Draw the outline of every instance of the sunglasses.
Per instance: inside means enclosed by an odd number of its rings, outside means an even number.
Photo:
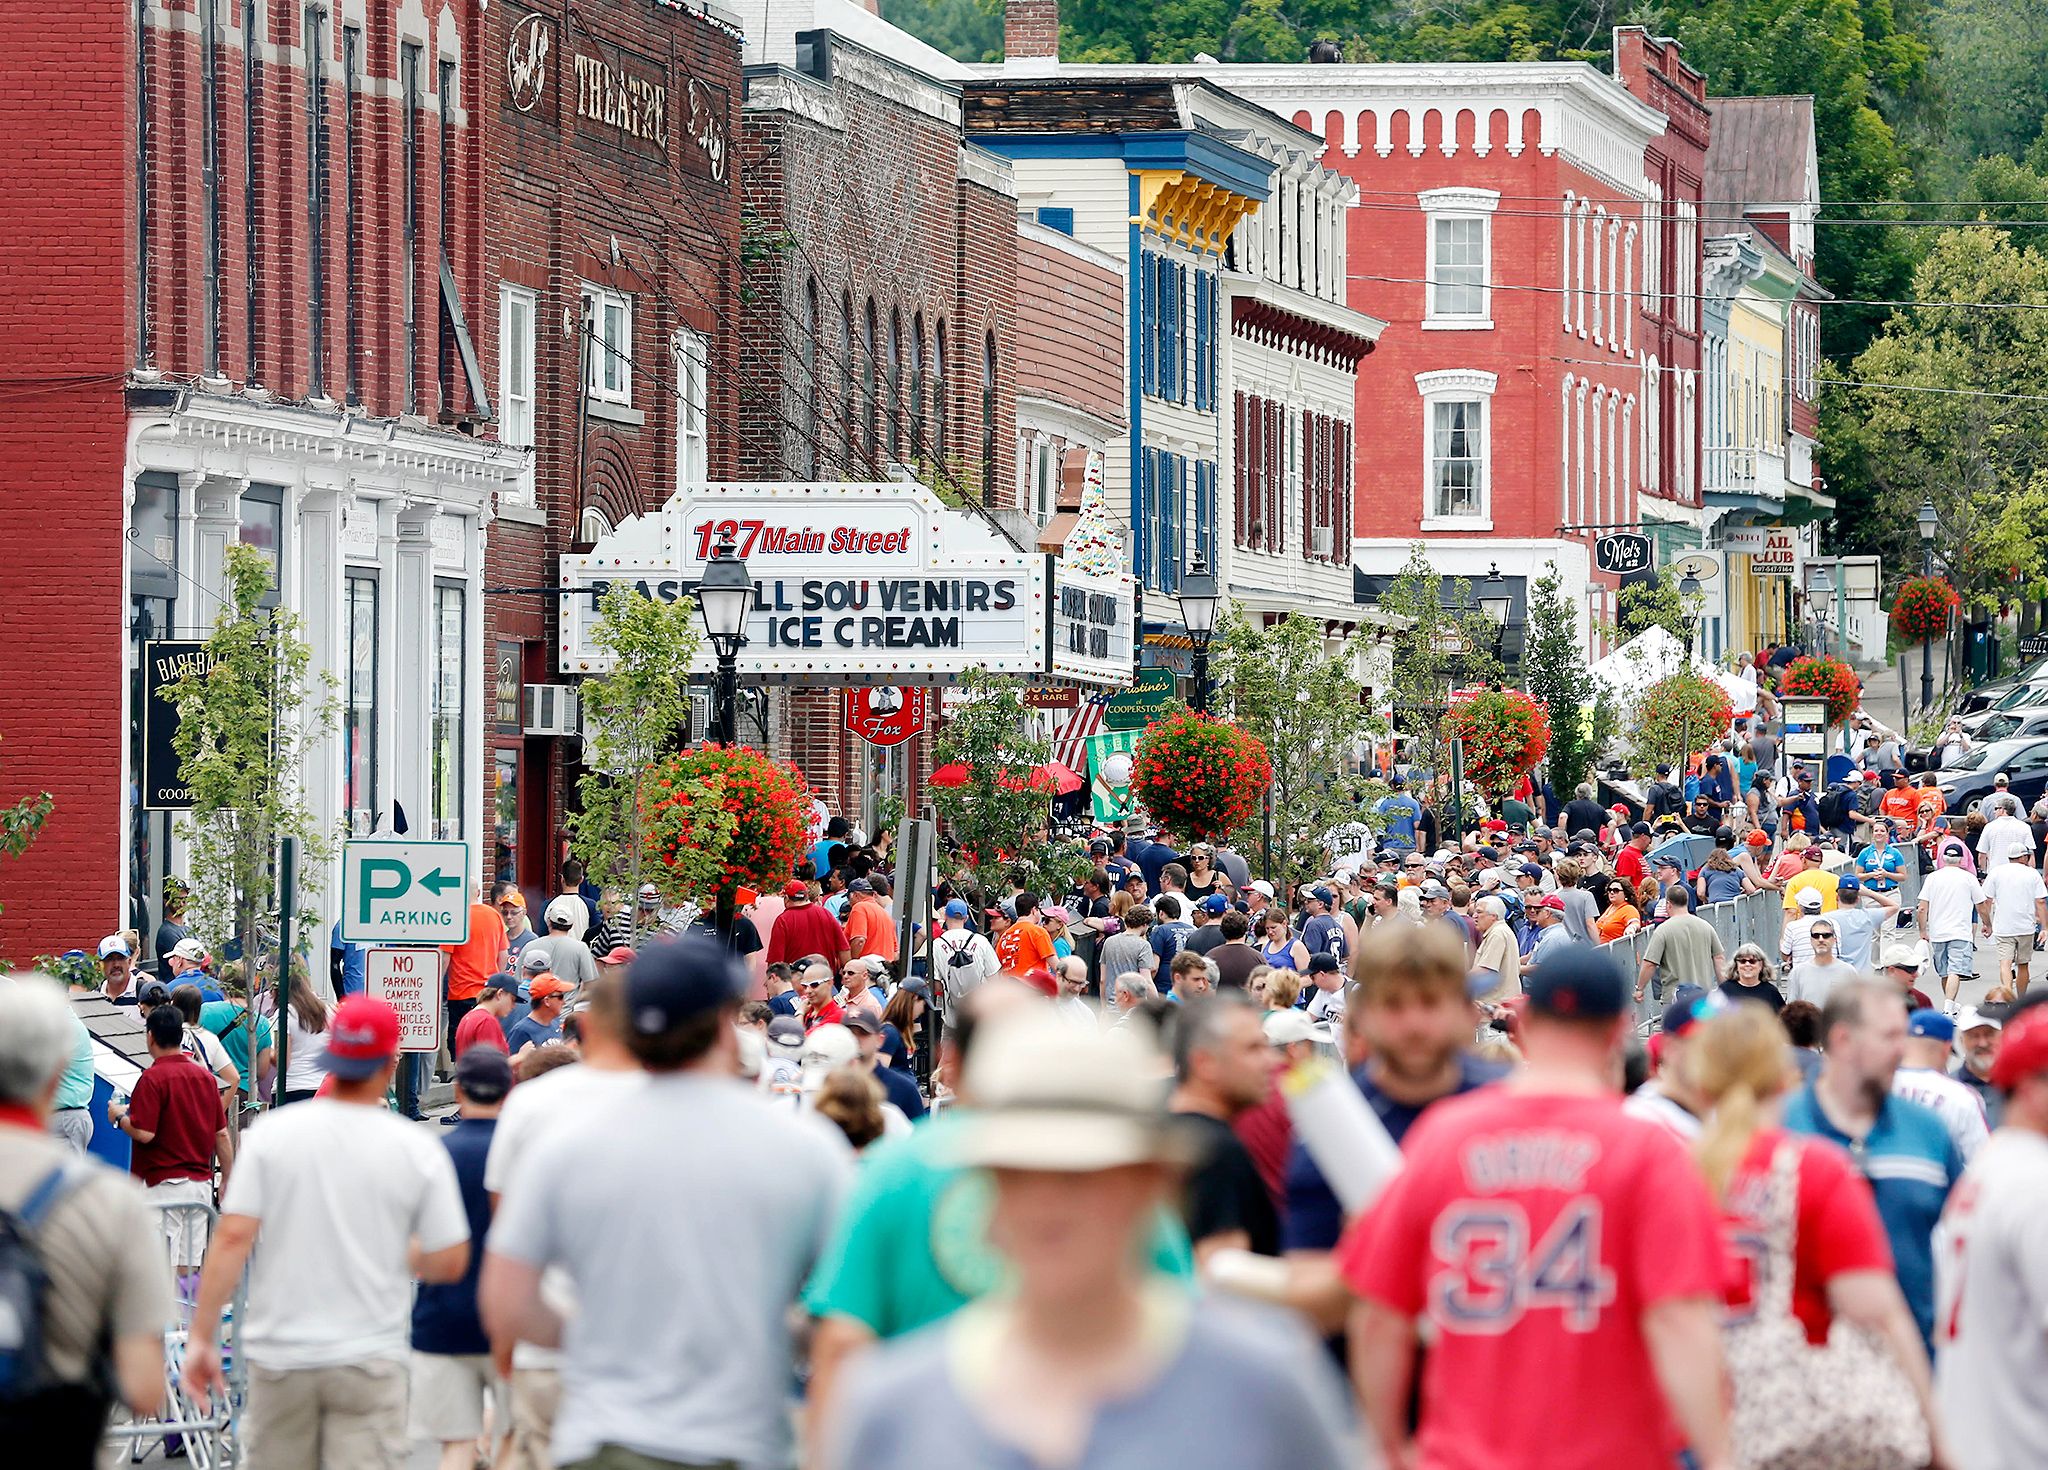
[[[1814,942],[1831,941],[1836,937],[1832,930],[1809,930],[1809,936]]]
[[[1750,964],[1761,965],[1763,961],[1761,956],[1739,956],[1736,962],[1739,964]]]

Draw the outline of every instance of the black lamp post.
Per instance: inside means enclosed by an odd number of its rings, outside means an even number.
[[[698,608],[717,657],[718,664],[714,698],[714,738],[724,746],[737,744],[737,704],[736,663],[754,583],[745,564],[737,555],[731,537],[722,538],[705,567],[697,589]]]
[[[1685,631],[1686,643],[1686,653],[1688,661],[1693,657],[1695,631],[1700,620],[1697,611],[1697,600],[1702,589],[1698,579],[1689,570],[1677,585],[1681,601],[1681,621]]]
[[[1931,576],[1933,561],[1933,540],[1937,531],[1938,515],[1932,501],[1924,501],[1917,514],[1917,524],[1922,543],[1922,576]],[[1920,687],[1922,712],[1932,707],[1931,639],[1923,641],[1923,654]]]
[[[1501,657],[1508,623],[1512,612],[1512,597],[1506,580],[1500,572],[1497,563],[1493,563],[1481,585],[1478,605],[1483,614],[1494,624],[1494,655],[1497,660]]]
[[[1182,578],[1177,594],[1183,622],[1189,636],[1192,653],[1193,703],[1196,713],[1206,713],[1208,705],[1208,650],[1222,598],[1216,580],[1199,554]]]

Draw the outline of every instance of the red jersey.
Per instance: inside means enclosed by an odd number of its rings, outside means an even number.
[[[228,1126],[217,1077],[180,1051],[154,1060],[137,1080],[130,1097],[129,1120],[133,1128],[156,1135],[149,1144],[133,1143],[130,1171],[147,1186],[173,1180],[212,1181],[218,1134]]]
[[[1614,862],[1615,875],[1629,880],[1631,893],[1647,874],[1642,853],[1630,842],[1625,844],[1617,851]]]
[[[777,920],[767,946],[766,963],[782,963],[795,961],[817,954],[835,965],[839,955],[849,950],[849,941],[840,923],[822,903],[812,902],[786,907]]]
[[[1683,1442],[1657,1383],[1640,1324],[1645,1309],[1670,1298],[1721,1298],[1726,1275],[1715,1206],[1689,1157],[1664,1129],[1623,1114],[1620,1097],[1534,1094],[1493,1088],[1433,1104],[1404,1140],[1405,1168],[1339,1247],[1338,1266],[1355,1292],[1411,1317],[1427,1317],[1437,1331],[1422,1374],[1418,1464],[1427,1470],[1605,1470],[1672,1465]]]
[[[473,1045],[481,1043],[494,1047],[502,1052],[509,1052],[509,1047],[500,1021],[495,1015],[479,1006],[471,1009],[458,1024],[451,1045],[451,1055],[458,1058]]]
[[[1825,1284],[1839,1274],[1861,1270],[1892,1271],[1889,1243],[1870,1188],[1845,1151],[1825,1140],[1788,1134],[1779,1129],[1761,1129],[1731,1180],[1723,1208],[1723,1224],[1728,1250],[1739,1266],[1726,1298],[1732,1313],[1746,1313],[1752,1298],[1752,1286],[1764,1252],[1770,1209],[1769,1195],[1773,1157],[1780,1143],[1789,1140],[1799,1152],[1794,1256],[1793,1307],[1813,1344],[1825,1344],[1831,1319]]]
[[[802,1018],[806,1032],[823,1025],[832,1024],[843,1024],[845,1017],[844,1007],[836,1000],[828,999],[821,1006],[803,1011]]]

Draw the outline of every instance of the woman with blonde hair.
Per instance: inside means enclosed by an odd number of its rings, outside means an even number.
[[[1303,982],[1301,974],[1291,969],[1271,969],[1264,978],[1263,1007],[1269,1011],[1290,1009],[1295,1006],[1301,993]]]
[[[1766,1006],[1708,1002],[1702,1007],[1713,1012],[1690,1031],[1680,1065],[1690,1085],[1711,1110],[1695,1150],[1700,1166],[1721,1209],[1730,1255],[1748,1267],[1728,1293],[1726,1322],[1736,1390],[1737,1461],[1746,1464],[1743,1426],[1766,1424],[1773,1410],[1765,1405],[1771,1386],[1742,1372],[1745,1362],[1763,1360],[1737,1348],[1737,1334],[1777,1326],[1788,1310],[1808,1347],[1846,1354],[1870,1348],[1887,1358],[1909,1388],[1938,1447],[1927,1351],[1893,1272],[1889,1243],[1870,1189],[1846,1152],[1825,1141],[1788,1132],[1779,1122],[1782,1097],[1799,1082],[1782,1025]],[[1833,1328],[1839,1323],[1863,1338],[1854,1348]]]

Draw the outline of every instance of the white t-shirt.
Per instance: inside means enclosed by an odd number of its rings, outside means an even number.
[[[1688,1148],[1699,1140],[1704,1126],[1701,1120],[1662,1092],[1655,1080],[1646,1083],[1624,1100],[1623,1111],[1630,1116],[1656,1124],[1669,1132]]]
[[[431,1133],[383,1108],[317,1098],[266,1114],[247,1131],[223,1203],[223,1213],[255,1217],[261,1226],[250,1269],[249,1308],[241,1339],[249,1362],[272,1371],[337,1366],[372,1359],[405,1359],[409,1351],[412,1286],[407,1247],[414,1238],[426,1253],[469,1241],[469,1223],[450,1156]]]
[[[1345,996],[1343,987],[1339,985],[1337,989],[1326,991],[1318,987],[1313,990],[1306,1008],[1311,1019],[1317,1021],[1335,1021],[1345,1014]]]
[[[2034,842],[2032,828],[2025,820],[2009,815],[2001,815],[1987,822],[1980,835],[1976,850],[1980,860],[1980,873],[1994,871],[2008,863],[2012,852],[2017,849],[2033,850]]]
[[[1975,931],[1975,907],[1985,896],[1982,887],[1974,877],[1960,866],[1941,867],[1922,881],[1918,900],[1927,906],[1926,936],[1931,943],[1949,942],[1973,938]]]
[[[2048,888],[2039,872],[2029,864],[2006,863],[1990,871],[1982,881],[1982,888],[1992,901],[1992,928],[1995,936],[2028,936],[2034,932],[2037,901],[2048,897]]]
[[[1783,988],[1784,999],[1788,1002],[1804,1000],[1823,1008],[1835,985],[1858,976],[1859,970],[1837,958],[1826,966],[1811,960],[1792,969]]]
[[[201,1063],[208,1072],[218,1075],[223,1067],[232,1064],[232,1060],[219,1038],[202,1026],[189,1024],[184,1029],[184,1039],[180,1047]]]
[[[1954,1464],[1967,1470],[2039,1470],[2048,1460],[2048,1262],[2040,1223],[2048,1217],[2048,1137],[2008,1126],[1994,1134],[1951,1195],[1935,1237],[1937,1295],[1935,1385]]]
[[[1982,1103],[1976,1091],[1958,1079],[1933,1069],[1902,1066],[1895,1071],[1892,1089],[1893,1094],[1926,1105],[1940,1117],[1965,1162],[1971,1161],[1987,1139],[1988,1127]]]
[[[1786,920],[1781,931],[1780,953],[1788,968],[1805,964],[1813,958],[1813,946],[1808,932],[1815,919],[1826,918],[1832,920],[1834,916],[1816,911],[1810,914],[1802,912],[1798,916]]]
[[[647,1074],[641,1071],[600,1069],[579,1063],[552,1070],[515,1087],[508,1096],[494,1128],[483,1181],[488,1192],[501,1196],[512,1192],[534,1147],[560,1127],[608,1108],[646,1083]],[[570,1275],[557,1266],[543,1271],[541,1287],[545,1302],[566,1319],[577,1309]],[[515,1345],[514,1368],[558,1368],[561,1358],[560,1351],[523,1342]]]
[[[318,1088],[326,1075],[320,1065],[326,1051],[327,1036],[325,1031],[316,1032],[307,1030],[300,1022],[297,1010],[287,1006],[287,1070],[283,1091],[311,1091]]]

